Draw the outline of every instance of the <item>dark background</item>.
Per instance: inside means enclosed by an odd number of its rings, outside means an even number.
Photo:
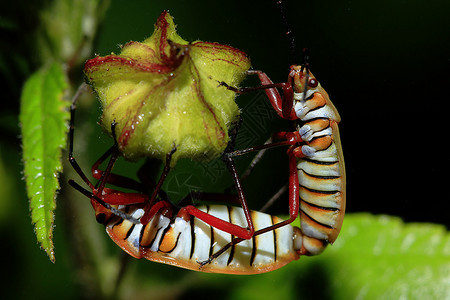
[[[294,34],[297,48],[297,63],[301,62],[301,48],[308,47],[312,71],[327,91],[341,116],[340,130],[347,172],[347,212],[365,212],[398,216],[407,222],[434,222],[450,226],[448,185],[450,161],[448,147],[448,97],[450,54],[450,4],[447,0],[433,1],[372,0],[368,1],[286,1],[286,16]],[[59,294],[77,295],[79,273],[72,272],[74,264],[69,254],[78,241],[67,235],[66,195],[68,191],[65,185],[57,200],[55,242],[58,263],[50,268],[48,258],[38,247],[29,216],[28,204],[22,179],[18,119],[20,90],[23,82],[34,70],[32,65],[11,70],[20,55],[34,55],[31,47],[27,44],[38,4],[31,2],[18,8],[6,8],[2,29],[9,27],[7,20],[14,19],[20,30],[9,30],[1,39],[2,74],[13,74],[2,78],[2,107],[0,115],[1,148],[0,183],[0,232],[5,241],[1,256],[9,262],[3,270],[10,275],[4,288],[8,295],[45,296],[47,291],[58,288]],[[118,45],[131,40],[141,41],[153,33],[153,25],[162,10],[168,9],[174,18],[179,36],[189,41],[200,40],[232,45],[251,56],[253,68],[264,70],[276,83],[286,80],[292,59],[278,8],[270,1],[151,1],[113,1],[98,35],[94,51],[102,56],[118,50]],[[210,163],[181,161],[166,182],[165,189],[173,199],[179,199],[192,189],[221,192],[232,183],[222,163],[218,160]],[[276,130],[287,130],[287,123],[274,115],[263,92],[240,96],[237,101],[243,112],[244,124],[238,140],[238,148],[261,144]],[[246,182],[244,187],[251,208],[258,209],[287,181],[287,160],[284,148],[269,151]],[[112,141],[103,134],[96,122],[101,112],[95,102],[79,108],[78,139],[91,147],[79,155],[85,171]],[[275,214],[288,214],[287,198],[285,194],[269,212]],[[140,165],[120,161],[117,171],[132,176]],[[237,158],[239,171],[243,172],[252,157]],[[243,85],[254,86],[259,83],[250,77]],[[79,204],[92,213],[88,201]],[[66,183],[68,175],[61,175],[62,181]],[[151,265],[159,271],[157,264]]]
[[[309,50],[312,70],[328,93],[341,115],[340,131],[347,170],[348,194],[348,212],[365,211],[401,216],[405,221],[423,221],[449,224],[449,198],[446,190],[450,160],[447,155],[447,111],[449,76],[449,23],[446,13],[450,5],[445,1],[355,1],[286,1],[286,16],[296,39],[297,64],[301,61],[301,50],[306,46]],[[130,40],[141,40],[152,32],[152,24],[163,9],[168,9],[175,19],[178,33],[186,40],[213,41],[231,45],[245,51],[251,58],[253,68],[264,70],[276,83],[286,80],[289,67],[292,63],[289,45],[284,35],[286,30],[281,20],[278,7],[269,1],[254,2],[230,1],[219,5],[208,2],[190,2],[178,1],[147,4],[143,1],[132,5],[114,1],[100,33],[96,52],[104,55],[113,50],[118,51],[116,45]],[[254,209],[259,208],[257,202],[262,204],[288,179],[286,158],[281,149],[269,153],[270,157],[255,169],[248,183],[248,197]],[[260,117],[268,111],[261,94],[240,96],[238,102],[244,113],[244,128],[253,136],[258,135],[253,144],[260,144],[276,130],[287,129],[287,123],[273,115]],[[249,78],[243,85],[258,85],[257,81]],[[207,179],[199,178],[198,186],[204,186]],[[287,199],[279,201],[287,211]],[[239,169],[244,169],[246,163],[242,162]],[[229,181],[225,174],[220,180]],[[181,166],[175,172],[183,172]],[[141,9],[133,9],[134,5]]]

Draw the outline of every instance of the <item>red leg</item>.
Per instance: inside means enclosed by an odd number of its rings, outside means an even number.
[[[236,189],[238,192],[238,196],[208,193],[199,193],[196,198],[203,201],[213,200],[215,201],[220,200],[222,201],[232,199],[234,203],[237,197],[243,209],[243,210],[248,226],[245,228],[241,226],[233,224],[204,212],[191,205],[187,205],[180,209],[178,216],[181,216],[187,220],[192,216],[196,217],[211,226],[218,229],[231,234],[242,239],[249,239],[253,236],[255,232],[249,209],[247,205],[237,172],[235,168],[234,161],[230,158],[224,158],[225,161],[233,176],[235,183]],[[193,203],[192,202],[193,195],[187,195],[179,204]]]
[[[270,78],[264,72],[257,70],[253,70],[248,72],[249,75],[255,74],[259,76],[258,77],[264,89],[267,96],[273,107],[277,113],[280,117],[283,117],[283,100],[280,94],[277,89],[278,88],[267,88],[267,86],[270,86],[274,84]],[[286,83],[282,83],[279,87],[283,89],[283,95],[285,95],[285,90],[287,85]]]
[[[293,153],[293,146],[288,150],[289,162],[289,206],[290,216],[287,220],[259,230],[255,231],[252,237],[271,231],[291,223],[298,217],[299,209],[299,183],[296,157]],[[227,230],[234,230],[239,231],[243,228],[232,228],[228,225],[237,226],[232,224],[226,224],[227,222],[216,218],[196,209],[195,207],[186,207],[187,214],[188,213],[195,216],[216,228],[229,232]],[[217,252],[210,256],[207,260],[198,263],[202,266],[210,263],[233,245],[240,243],[245,239],[236,235],[237,237]],[[222,229],[221,227],[225,228],[226,230]]]
[[[105,187],[106,183],[112,184],[117,186],[141,191],[141,184],[129,178],[111,173],[113,167],[115,162],[118,157],[119,153],[115,145],[109,149],[93,164],[92,171],[94,177],[99,177],[99,187],[91,189],[93,193],[107,203],[114,205],[123,205],[144,203],[144,202],[148,201],[148,196],[142,193],[128,193]],[[110,157],[106,170],[104,171],[98,169],[99,166],[109,155]]]
[[[289,162],[289,205],[290,217],[287,224],[291,223],[297,218],[299,211],[299,182],[297,164],[297,160],[293,152],[295,146],[290,146],[292,147],[288,150]]]
[[[225,161],[233,176],[238,194],[238,196],[246,218],[248,226],[247,229],[223,220],[203,212],[191,205],[181,208],[181,214],[192,215],[202,220],[208,224],[214,227],[244,239],[248,239],[252,237],[254,233],[254,227],[250,216],[250,212],[246,202],[245,198],[235,166],[234,161],[230,158],[225,158]],[[175,152],[175,147],[174,150],[166,156],[166,166],[155,189],[152,196],[144,208],[145,212],[144,216],[140,220],[142,224],[147,224],[155,214],[154,207],[165,201],[156,202],[156,197],[170,169],[170,162],[172,154]]]
[[[248,227],[246,228],[232,224],[228,222],[232,226],[228,229],[233,231],[232,232],[225,230],[223,230],[227,232],[239,237],[243,238],[248,239],[252,237],[254,233],[254,227],[253,222],[251,218],[250,213],[241,184],[235,165],[234,160],[230,157],[225,157],[224,155],[223,159],[225,163],[229,169],[231,174],[232,174],[235,185],[236,190],[238,193],[238,197],[246,219]]]
[[[231,158],[236,156],[240,156],[251,152],[283,146],[291,146],[303,142],[302,138],[298,132],[278,132],[273,135],[274,139],[282,140],[280,142],[276,142],[262,145],[248,148],[246,149],[238,150],[223,154],[227,157]]]
[[[130,178],[112,173],[112,169],[117,159],[120,155],[119,148],[117,141],[115,131],[116,123],[114,120],[111,125],[111,129],[112,135],[114,141],[114,145],[103,154],[92,166],[91,170],[93,177],[99,180],[98,186],[98,191],[101,192],[106,184],[106,183],[111,184],[116,186],[133,190],[143,193],[146,193],[146,188],[140,183]],[[99,167],[110,155],[110,159],[107,166],[105,171],[100,170]]]
[[[94,189],[93,192],[96,196],[101,198],[103,201],[112,205],[120,205],[139,204],[144,203],[148,201],[148,196],[144,194],[138,193],[127,193],[112,189],[108,188],[104,188],[102,197],[99,195],[97,190]]]
[[[162,209],[164,209],[163,214],[169,218],[172,217],[172,205],[170,202],[164,201],[160,201],[154,204],[146,214],[148,214],[150,220],[154,217],[156,213]],[[142,217],[141,219],[141,224],[142,222]]]
[[[118,149],[114,146],[104,153],[92,168],[94,175],[94,169],[97,175],[100,175],[99,188],[92,188],[93,194],[100,198],[105,202],[112,205],[124,205],[144,203],[148,201],[148,195],[141,193],[134,193],[124,192],[105,187],[106,183],[111,183],[117,186],[132,189],[137,186],[139,189],[141,185],[132,179],[123,176],[112,174],[111,171],[118,156]],[[98,170],[98,166],[109,156],[111,156],[105,171]]]
[[[143,217],[141,219],[141,223],[145,225],[146,224],[150,221],[152,216],[150,214],[152,207],[155,205],[157,196],[158,196],[161,190],[162,185],[166,178],[171,168],[170,167],[172,156],[175,152],[176,151],[176,147],[174,147],[166,156],[166,160],[164,169],[156,186],[150,198],[144,208],[145,213]]]
[[[289,212],[290,216],[289,219],[279,223],[257,231],[255,233],[261,234],[281,227],[291,223],[298,217],[299,209],[299,183],[297,165],[297,156],[295,150],[302,147],[296,147],[295,144],[290,147],[287,152],[289,159]],[[291,136],[289,135],[293,133],[285,133],[286,136]]]
[[[202,211],[191,205],[184,207],[180,210],[180,215],[186,214],[187,215],[193,216],[203,221],[209,225],[215,228],[231,234],[239,238],[244,239],[249,239],[253,237],[254,233],[254,229],[250,230],[223,220]]]
[[[238,193],[237,199],[238,198],[244,213],[247,223],[247,227],[243,227],[238,225],[233,224],[230,222],[222,220],[198,209],[192,205],[188,205],[182,208],[179,214],[184,216],[187,220],[191,216],[195,216],[209,225],[213,227],[226,232],[243,239],[250,239],[255,232],[253,222],[251,218],[250,213],[236,168],[232,158],[224,156],[223,159],[229,170],[234,180],[236,190]],[[202,198],[202,200],[208,200],[213,194],[199,194]],[[181,201],[183,203],[192,200],[192,195],[189,195]],[[223,200],[225,196],[221,195],[219,199]],[[233,142],[230,142],[229,147],[233,147]],[[235,198],[237,197],[229,196]]]
[[[293,108],[293,89],[290,75],[287,82],[279,83],[273,83],[271,79],[263,72],[259,70],[252,70],[247,72],[250,75],[257,75],[262,85],[257,87],[237,88],[230,86],[224,82],[220,82],[220,85],[224,86],[228,89],[240,94],[251,92],[259,90],[264,90],[272,105],[274,109],[280,117],[289,120],[293,120],[298,119]],[[277,88],[281,88],[284,94],[281,96],[277,89]]]
[[[83,181],[87,184],[92,191],[92,195],[91,200],[96,202],[105,207],[105,202],[110,210],[110,205],[117,205],[121,204],[125,205],[130,204],[136,204],[146,202],[148,198],[145,194],[139,193],[126,193],[105,187],[106,183],[112,183],[118,186],[134,189],[140,191],[138,183],[131,179],[111,173],[112,168],[119,154],[117,146],[117,143],[103,154],[97,161],[92,168],[94,177],[101,180],[98,188],[89,180],[80,167],[73,155],[74,137],[74,127],[76,103],[80,93],[83,91],[84,86],[80,87],[72,102],[70,113],[71,113],[69,137],[69,161],[74,169],[79,175]],[[111,157],[108,163],[108,168],[104,171],[98,169],[99,165],[109,157]],[[86,195],[86,191],[73,181],[72,185],[77,189]],[[116,124],[112,124],[113,129]]]
[[[191,205],[184,207],[180,210],[180,214],[185,214],[197,217],[198,218],[213,227],[231,234],[237,237],[232,243],[238,243],[244,239],[248,239],[254,236],[254,234],[261,234],[281,227],[291,223],[298,217],[299,211],[299,183],[297,165],[297,159],[298,155],[296,150],[302,148],[295,145],[302,141],[298,132],[279,132],[276,137],[284,140],[282,145],[291,145],[287,153],[289,157],[289,211],[290,217],[286,220],[255,232],[251,220],[250,216],[245,215],[250,228],[245,228],[220,219],[202,211]],[[241,204],[245,212],[248,212],[248,208],[244,200]],[[269,147],[280,146],[280,143],[272,143],[274,144],[262,145]],[[242,192],[242,188],[237,188],[237,190]],[[238,198],[243,199],[243,194]],[[262,148],[254,149],[255,150],[259,150]]]
[[[257,74],[260,81],[262,85],[261,87],[265,87],[265,91],[267,96],[273,107],[280,117],[289,120],[293,120],[297,119],[295,112],[293,109],[293,88],[291,82],[291,77],[289,77],[287,82],[278,84],[281,89],[282,89],[283,93],[282,98],[280,95],[276,87],[274,88],[269,88],[267,87],[275,84],[272,81],[264,72],[258,70],[248,71],[249,75],[253,74]]]
[[[100,198],[104,198],[106,194],[103,193],[105,183],[102,182],[101,189],[97,189],[87,177],[82,170],[78,164],[73,154],[74,142],[74,132],[75,124],[74,126],[75,118],[76,103],[80,95],[86,87],[85,84],[80,86],[80,87],[73,99],[70,109],[71,118],[70,119],[69,142],[69,161],[74,169],[85,183],[87,184],[94,194]],[[114,157],[117,151],[114,146],[102,155],[98,161],[102,162],[109,156]],[[111,159],[109,163],[111,169],[114,163],[115,159]]]
[[[99,191],[101,188],[102,182],[104,182],[103,187],[107,183],[118,187],[125,188],[137,191],[143,193],[145,193],[146,190],[142,184],[133,179],[120,175],[111,172],[112,167],[116,159],[110,159],[108,166],[105,171],[98,168],[106,159],[110,155],[112,155],[110,151],[115,148],[113,146],[103,155],[95,162],[91,169],[93,177],[99,180]],[[105,178],[105,180],[102,179]]]
[[[93,206],[96,216],[98,222],[104,224],[105,220],[108,220],[110,214],[114,214],[122,218],[130,221],[135,224],[139,224],[139,221],[131,216],[119,210],[107,203],[102,200],[92,193],[82,187],[72,180],[69,180],[69,184],[77,190],[86,196],[91,199],[91,205]]]

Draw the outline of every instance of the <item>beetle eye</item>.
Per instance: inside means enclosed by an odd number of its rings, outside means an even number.
[[[314,88],[318,86],[318,82],[315,78],[311,78],[310,80],[309,78],[308,85],[309,87]]]

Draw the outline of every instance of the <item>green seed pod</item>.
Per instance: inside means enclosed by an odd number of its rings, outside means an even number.
[[[211,159],[221,154],[229,141],[228,131],[238,121],[240,111],[234,100],[235,93],[222,87],[218,87],[218,82],[224,81],[236,87],[243,80],[251,64],[245,53],[229,46],[199,41],[191,43],[185,41],[177,35],[173,19],[166,10],[158,18],[153,35],[141,43],[132,41],[123,46],[120,55],[113,54],[88,60],[85,65],[85,73],[87,81],[96,92],[103,108],[101,123],[105,131],[111,134],[111,122],[116,121],[116,136],[121,151],[126,159],[133,160],[148,156],[163,159],[176,145],[177,149],[172,158],[172,166],[180,158],[189,158],[202,161]]]

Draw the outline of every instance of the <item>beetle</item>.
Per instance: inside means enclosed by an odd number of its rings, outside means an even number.
[[[118,212],[112,205],[129,205],[133,204],[141,205],[145,214],[139,218],[139,223],[146,224],[150,222],[156,212],[163,207],[168,207],[168,201],[157,201],[162,192],[161,188],[163,180],[160,178],[157,184],[153,182],[145,185],[132,179],[112,172],[113,167],[116,161],[121,154],[115,134],[115,121],[111,125],[111,131],[113,135],[114,145],[107,150],[93,165],[91,170],[93,177],[99,180],[97,184],[93,184],[85,174],[79,165],[73,153],[74,145],[75,118],[76,104],[81,93],[86,89],[86,85],[82,85],[74,96],[72,102],[70,109],[69,144],[68,158],[73,168],[90,189],[101,205],[123,217],[123,213]],[[248,226],[237,225],[206,213],[192,205],[185,206],[183,209],[185,213],[194,216],[219,229],[239,237],[246,239],[251,238],[254,234],[254,229],[249,210],[245,201],[241,203]],[[234,174],[235,184],[239,193],[238,200],[244,199],[242,188],[236,171],[234,167],[234,163],[229,163]],[[174,150],[166,155],[165,167],[162,176],[166,176],[170,167],[170,163],[171,155],[176,151]],[[106,186],[106,184],[129,189],[136,191],[134,192],[123,192]],[[109,158],[106,169],[102,170],[98,167]],[[78,189],[80,186],[71,179],[70,184]],[[147,193],[150,189],[152,197],[149,197]],[[230,157],[227,161],[233,161]]]
[[[251,240],[242,239],[231,244],[234,236],[206,223],[199,218],[191,216],[184,207],[179,208],[165,200],[158,201],[153,208],[154,212],[148,223],[143,224],[139,221],[145,213],[142,205],[109,205],[90,192],[71,180],[70,184],[91,199],[91,203],[95,211],[97,221],[106,227],[106,231],[112,240],[128,254],[138,259],[144,258],[148,260],[197,271],[212,273],[237,274],[257,274],[275,270],[298,258],[302,240],[302,234],[299,228],[288,225],[280,228],[268,231],[260,230],[282,221],[280,218],[256,211],[249,211],[256,231]],[[233,224],[245,224],[246,218],[242,208],[222,205],[204,205],[196,208],[206,214],[225,220],[232,220]],[[215,253],[214,260],[207,261]]]
[[[209,205],[197,207],[191,205],[193,195],[189,195],[177,205],[171,202],[164,191],[148,177],[149,173],[146,169],[152,164],[148,160],[137,173],[141,182],[111,172],[114,162],[120,154],[117,142],[94,163],[93,172],[99,179],[98,184],[93,184],[84,173],[73,155],[75,109],[77,94],[72,103],[69,136],[69,159],[74,169],[91,190],[87,190],[71,179],[69,184],[89,198],[98,222],[105,225],[107,233],[114,242],[131,256],[203,272],[234,274],[253,274],[267,272],[277,269],[300,257],[302,234],[298,227],[288,226],[268,231],[264,229],[282,221],[280,218],[255,211],[248,211],[255,230],[250,239],[235,240],[235,235],[228,232],[244,227],[248,221],[244,208],[221,205]],[[199,194],[194,198],[206,201],[219,200],[224,195],[208,194]],[[106,186],[107,184],[130,189],[136,192],[123,192]],[[149,205],[149,195],[159,188],[155,201]],[[97,168],[109,157],[105,172]],[[141,221],[144,216],[149,216],[145,223]],[[115,132],[113,122],[111,130]]]
[[[100,180],[98,186],[94,186],[81,171],[73,156],[73,146],[69,152],[69,160],[83,180],[102,201],[111,204],[145,203],[144,214],[139,221],[145,225],[151,218],[151,209],[154,205],[166,177],[179,158],[187,157],[196,160],[207,160],[218,157],[224,151],[232,148],[239,118],[239,109],[234,100],[235,94],[217,87],[213,78],[226,78],[237,84],[242,81],[250,64],[247,55],[238,49],[216,43],[196,42],[188,43],[176,34],[174,22],[169,13],[165,10],[158,18],[153,35],[141,43],[131,42],[124,45],[120,55],[113,54],[103,57],[98,56],[87,61],[84,69],[86,81],[95,91],[103,108],[101,122],[103,129],[113,137],[114,145],[92,165],[92,176]],[[112,173],[112,169],[116,160],[120,156],[132,161],[144,157],[156,158],[165,162],[165,166],[157,183],[149,197],[141,191],[142,186],[128,178]],[[242,187],[232,157],[222,157],[231,173],[247,222],[247,226],[237,226],[229,222],[224,223],[209,216],[194,207],[189,212],[236,236],[247,239],[253,236],[254,230]],[[104,187],[107,183],[132,189],[138,193],[124,193]],[[106,171],[101,171],[99,166],[110,157]],[[74,118],[75,101],[73,101],[70,117]],[[73,144],[73,122],[71,122],[71,138]]]
[[[329,243],[334,243],[341,229],[345,212],[346,198],[346,178],[344,161],[338,126],[340,116],[325,90],[310,70],[308,58],[304,50],[303,64],[299,65],[291,65],[287,82],[275,83],[261,70],[249,70],[248,75],[257,75],[261,83],[260,87],[240,88],[233,87],[224,82],[220,82],[221,86],[240,94],[258,90],[264,90],[273,108],[280,117],[294,123],[295,131],[274,133],[273,138],[281,141],[228,153],[228,157],[233,157],[253,151],[288,145],[287,153],[289,161],[289,219],[271,226],[267,230],[279,228],[294,221],[300,213],[301,227],[303,237],[301,255],[316,255],[321,253]],[[294,46],[294,41],[284,16],[282,1],[278,1],[285,24],[288,28],[288,37]]]

